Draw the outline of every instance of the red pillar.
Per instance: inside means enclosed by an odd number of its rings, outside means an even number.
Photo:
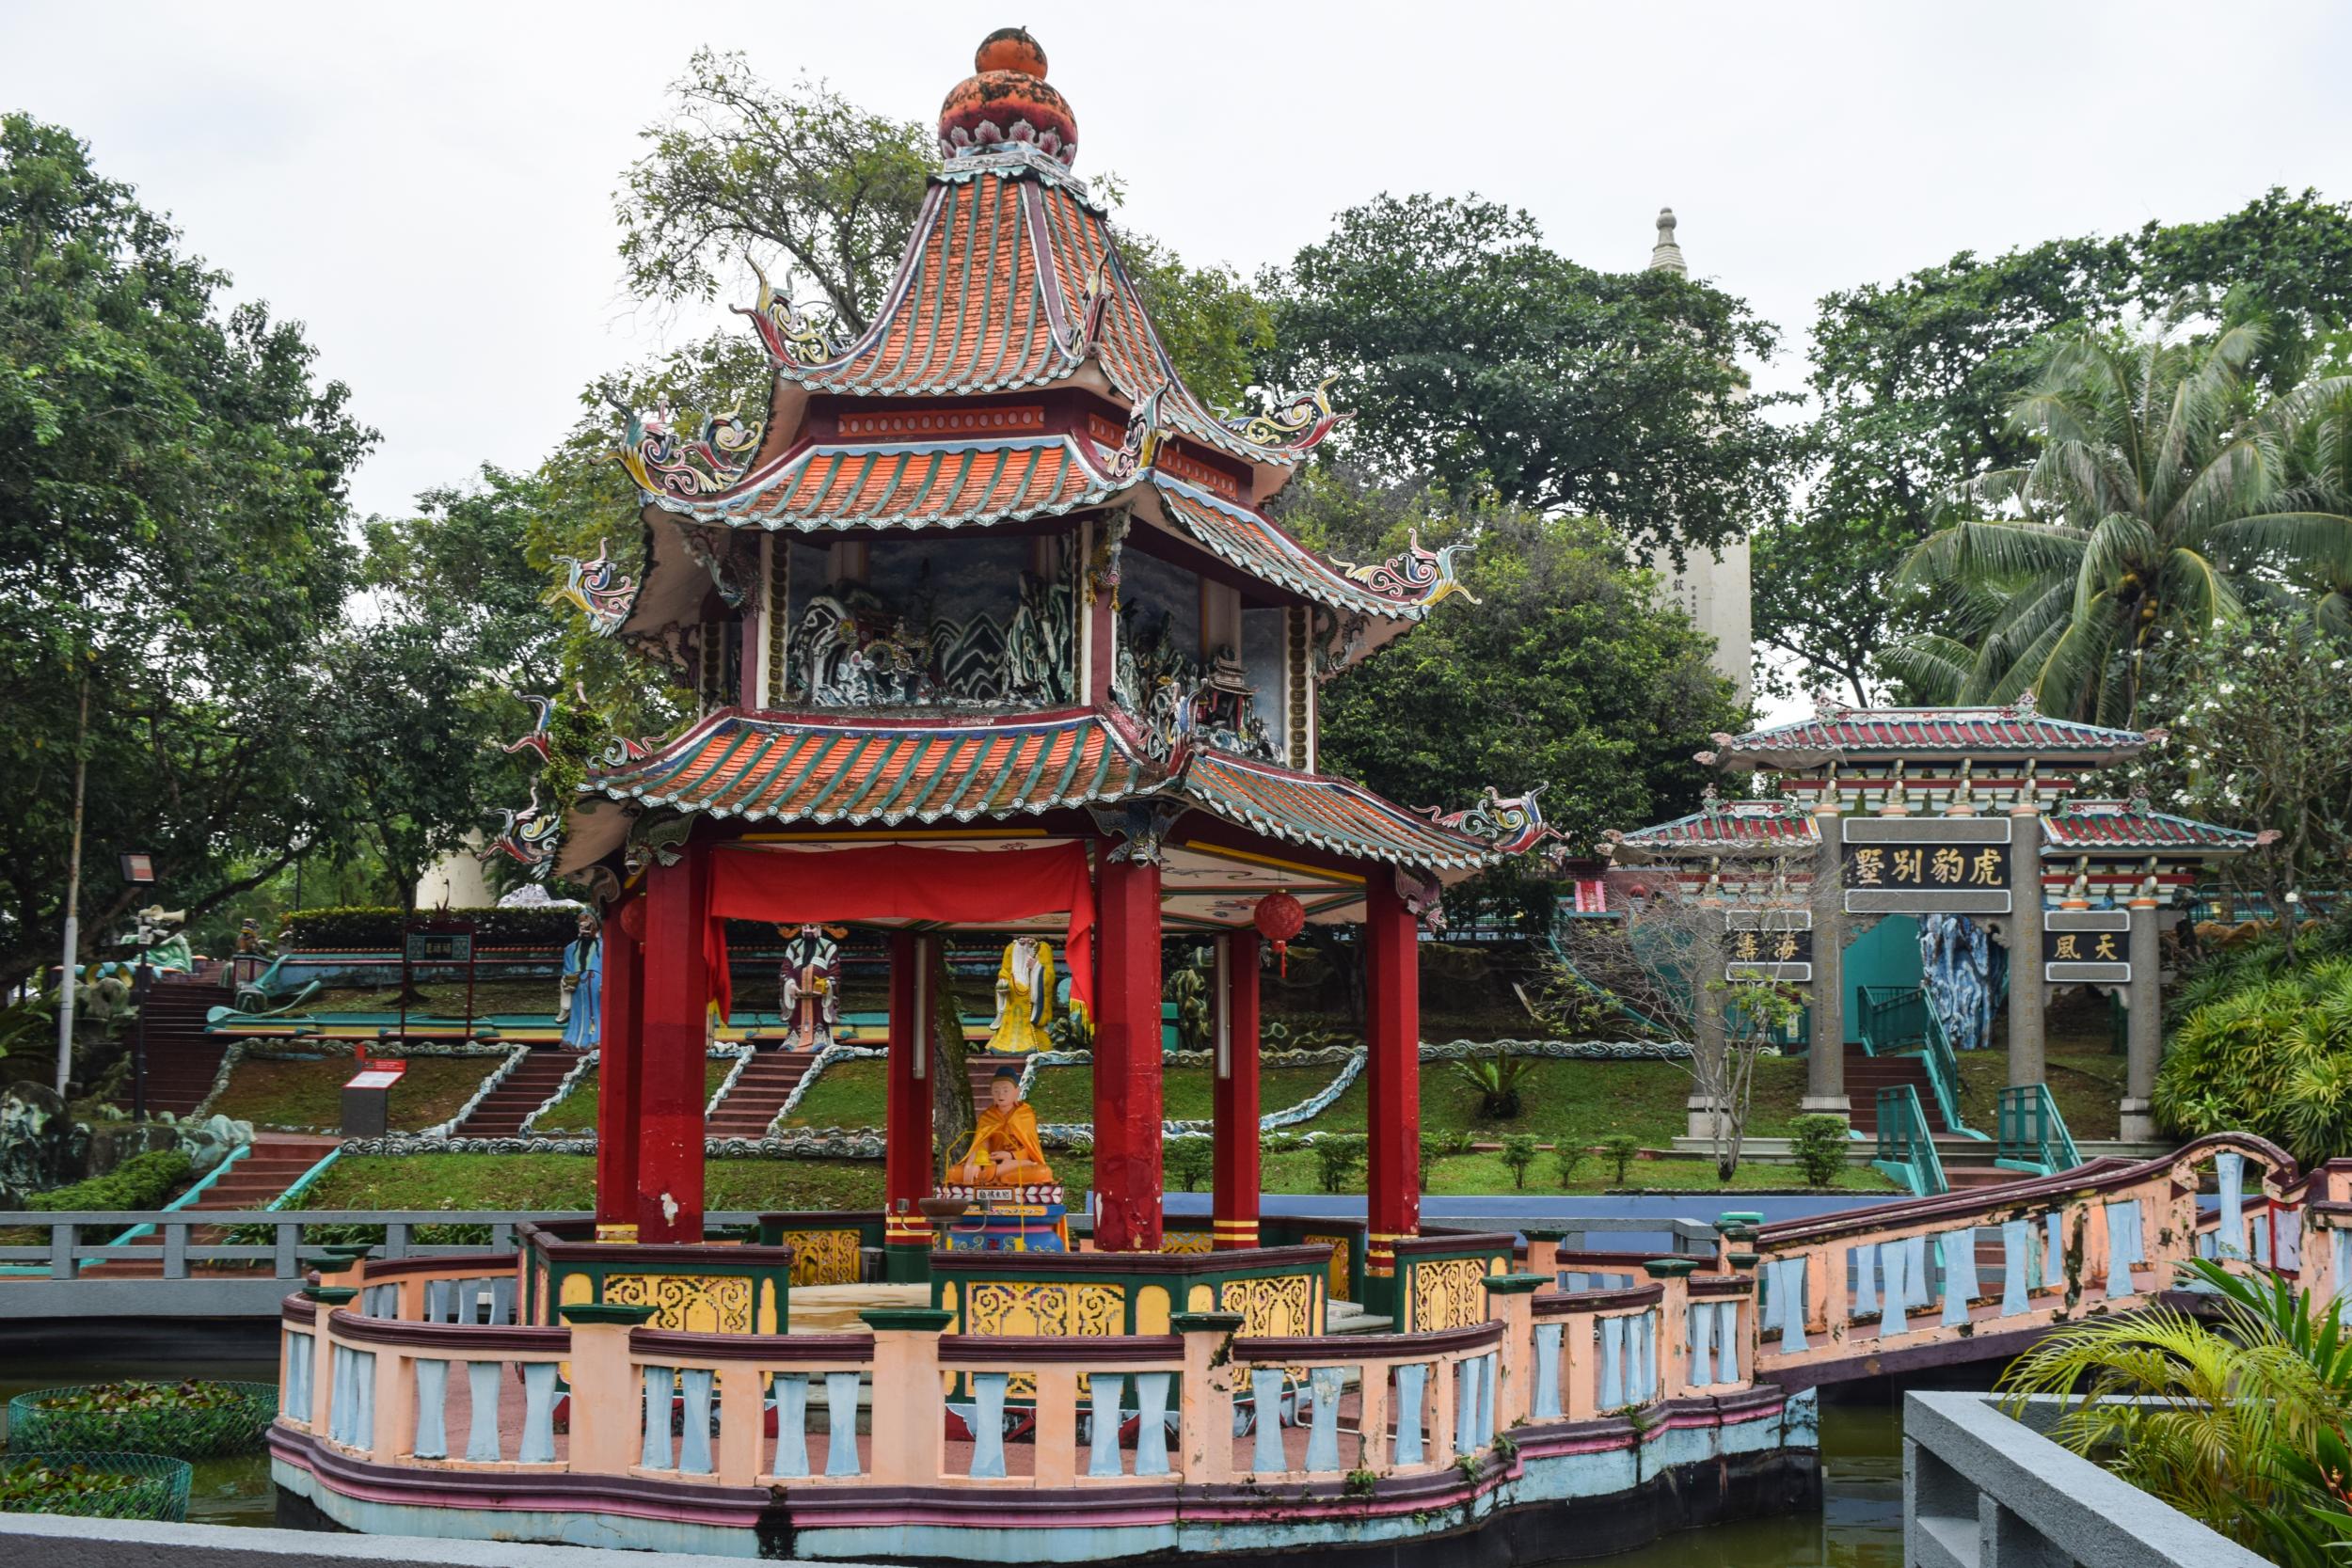
[[[708,845],[683,846],[675,863],[648,868],[644,958],[642,1060],[640,1068],[638,1205],[640,1241],[701,1243],[704,1204],[704,1095],[709,984],[703,942],[708,887]]]
[[[1160,877],[1157,865],[1110,861],[1106,855],[1100,867],[1098,895],[1099,943],[1094,1069],[1096,1248],[1102,1251],[1158,1251],[1161,1244],[1162,1000],[1159,908]]]
[[[1367,879],[1366,948],[1366,999],[1369,1147],[1367,1182],[1369,1293],[1392,1312],[1397,1305],[1393,1243],[1419,1234],[1418,946],[1416,926],[1386,868],[1375,866]]]
[[[1258,933],[1246,927],[1217,938],[1219,974],[1216,1075],[1213,1087],[1214,1151],[1213,1243],[1218,1251],[1258,1246],[1261,1189],[1260,1143],[1260,968]]]
[[[634,895],[608,910],[604,927],[603,974],[597,1067],[598,1123],[596,1214],[600,1235],[610,1227],[633,1231],[637,1217],[639,1065],[641,1061],[644,898]]]
[[[915,1204],[931,1191],[931,1105],[927,998],[923,994],[929,957],[924,941],[911,931],[893,932],[889,946],[889,1020],[885,1126],[884,1278],[897,1283],[928,1278],[928,1257],[932,1239],[930,1226]]]

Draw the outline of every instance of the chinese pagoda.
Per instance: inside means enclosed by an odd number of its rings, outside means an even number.
[[[1392,1275],[1394,1243],[1418,1233],[1417,922],[1434,916],[1441,888],[1530,846],[1544,831],[1532,802],[1500,801],[1438,819],[1317,770],[1317,687],[1458,593],[1451,546],[1359,566],[1325,561],[1285,533],[1264,508],[1339,419],[1320,389],[1253,416],[1215,413],[1186,388],[1148,313],[1100,203],[1073,171],[1078,124],[1025,31],[993,33],[940,115],[938,169],[873,325],[845,344],[765,284],[749,316],[775,369],[764,426],[719,417],[686,434],[667,415],[633,420],[622,459],[643,493],[643,580],[602,560],[575,565],[571,593],[596,622],[699,693],[699,717],[660,744],[618,746],[588,773],[552,866],[607,896],[598,1211],[607,1234],[655,1242],[702,1239],[706,1008],[729,1006],[724,921],[853,923],[892,932],[885,1246],[893,1278],[917,1278],[932,1234],[916,1205],[934,1190],[925,953],[946,929],[1053,936],[1092,1028],[1097,1250],[1154,1252],[1161,1244],[1162,934],[1200,934],[1216,946],[1216,1245],[1257,1245],[1259,915],[1361,926],[1367,959],[1370,1105],[1368,1288]]]

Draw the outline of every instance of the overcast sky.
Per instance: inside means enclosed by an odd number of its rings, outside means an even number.
[[[1796,386],[1815,298],[1975,249],[2220,214],[2274,184],[2352,196],[2352,9],[2340,5],[2003,4],[1213,4],[1036,11],[913,3],[652,6],[112,4],[83,8],[0,2],[0,103],[66,124],[92,143],[99,168],[177,218],[192,247],[283,316],[297,317],[383,442],[355,483],[362,511],[399,510],[420,488],[464,479],[481,461],[530,465],[576,416],[581,385],[691,325],[635,312],[620,293],[611,192],[693,47],[739,48],[771,80],[811,71],[874,110],[928,120],[989,26],[1024,22],[1040,37],[1083,130],[1079,173],[1120,172],[1131,189],[1124,218],[1186,256],[1254,270],[1327,231],[1332,213],[1383,190],[1477,191],[1533,210],[1556,247],[1592,267],[1631,269],[1646,261],[1657,208],[1673,205],[1692,272],[1745,297],[1788,334],[1764,385]]]

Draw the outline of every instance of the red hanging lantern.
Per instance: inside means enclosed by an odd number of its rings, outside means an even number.
[[[1286,977],[1286,949],[1288,942],[1300,933],[1305,924],[1305,913],[1302,904],[1286,893],[1278,891],[1263,897],[1254,908],[1253,923],[1260,933],[1271,942],[1281,974]]]

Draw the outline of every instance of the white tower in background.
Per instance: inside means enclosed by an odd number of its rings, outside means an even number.
[[[1677,569],[1669,551],[1656,551],[1650,564],[1660,578],[1666,599],[1682,609],[1698,627],[1716,641],[1712,662],[1717,672],[1734,684],[1739,700],[1744,704],[1753,697],[1751,664],[1753,656],[1750,548],[1745,537],[1726,544],[1720,552],[1687,550],[1685,565]],[[1676,238],[1677,221],[1672,208],[1661,208],[1657,218],[1657,236],[1647,269],[1687,276],[1688,266]]]

